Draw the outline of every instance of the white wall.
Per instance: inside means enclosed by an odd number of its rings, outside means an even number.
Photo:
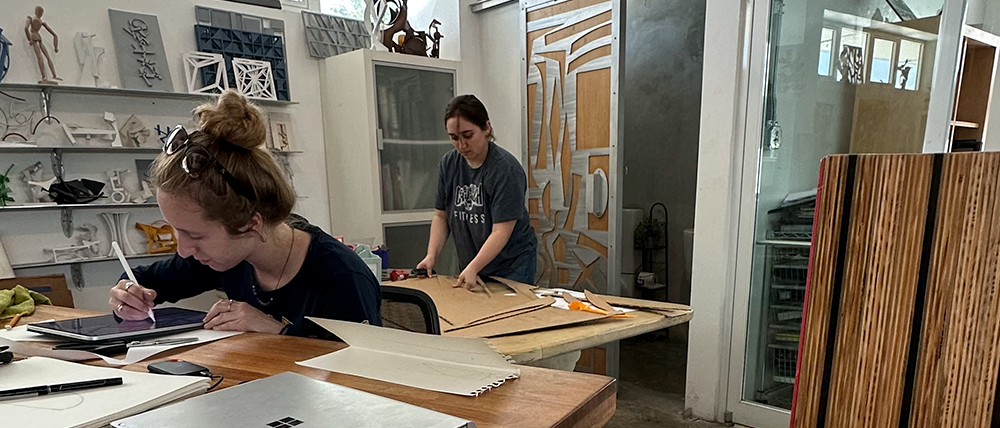
[[[474,0],[461,0],[463,38],[467,34],[465,29],[476,27],[479,33],[474,43],[467,38],[463,45],[463,66],[467,75],[479,75],[482,84],[476,93],[486,106],[490,114],[492,124],[497,135],[497,143],[511,153],[521,159],[525,159],[524,153],[522,123],[522,102],[521,77],[523,73],[521,66],[521,56],[524,49],[521,45],[520,25],[521,13],[517,2],[513,2],[474,14],[468,7]]]
[[[731,302],[733,290],[735,231],[738,201],[740,157],[742,145],[737,140],[737,123],[741,111],[738,100],[738,83],[745,77],[746,64],[742,62],[742,33],[741,8],[730,0],[706,0],[706,10],[704,71],[702,85],[701,123],[695,216],[695,235],[693,257],[691,306],[696,310],[689,329],[690,337],[699,339],[689,341],[685,406],[697,417],[712,420],[722,420],[724,412],[731,323]]]
[[[198,5],[284,20],[286,53],[292,99],[300,104],[285,107],[268,107],[267,110],[288,112],[292,117],[297,148],[305,153],[290,155],[296,190],[300,196],[296,211],[332,234],[338,234],[335,218],[332,224],[329,212],[320,95],[318,61],[308,56],[299,8],[277,10],[218,0],[175,0],[167,2],[112,0],[77,1],[73,0],[39,0],[29,4],[5,5],[0,24],[11,43],[11,68],[4,83],[35,83],[38,79],[35,58],[23,35],[24,22],[37,3],[46,9],[44,19],[60,37],[60,52],[53,55],[56,69],[66,84],[75,84],[80,74],[72,44],[76,31],[92,31],[103,39],[107,48],[102,69],[113,85],[120,85],[107,8],[157,15],[166,51],[162,64],[169,69],[175,91],[186,91],[181,54],[196,50],[193,27],[195,23],[194,8]],[[58,211],[44,211],[27,214],[0,212],[0,235],[12,263],[45,260],[41,249],[72,243],[61,234]],[[88,97],[63,95],[52,100],[56,116],[63,114],[77,121],[94,121],[95,127],[102,124],[98,116],[108,110],[120,118],[120,123],[133,112],[153,112],[157,119],[171,118],[176,123],[186,120],[196,103],[133,98]],[[425,28],[431,15],[443,22],[442,58],[459,59],[465,54],[475,58],[476,48],[462,53],[462,39],[476,47],[478,35],[474,24],[470,33],[459,26],[459,8],[464,19],[468,6],[451,0],[439,0],[434,2],[417,2],[411,21],[418,29]],[[84,264],[85,290],[74,292],[78,308],[106,309],[107,288],[116,281],[122,270],[116,263]],[[75,155],[66,162],[72,178],[84,177],[105,180],[104,171],[110,167],[107,157]],[[49,165],[48,154],[31,155],[3,155],[0,164],[16,163],[15,173],[38,159]],[[77,211],[77,224],[88,222],[99,225],[98,237],[106,242],[107,229],[97,215],[102,210]],[[478,90],[479,67],[462,72],[458,90]],[[149,223],[160,218],[157,209],[134,209],[133,219]],[[18,275],[36,275],[48,273],[69,273],[68,267],[20,270]],[[121,155],[114,166],[134,169],[133,156]],[[45,44],[51,49],[51,38],[44,33]],[[133,230],[133,242],[144,242]],[[7,99],[0,99],[0,106],[7,110]],[[37,108],[37,95],[28,100]],[[216,298],[208,295],[208,303]]]

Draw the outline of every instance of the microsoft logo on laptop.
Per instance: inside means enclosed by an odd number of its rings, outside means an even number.
[[[302,421],[292,417],[287,417],[267,424],[268,427],[277,428],[289,428],[297,426],[305,422]]]

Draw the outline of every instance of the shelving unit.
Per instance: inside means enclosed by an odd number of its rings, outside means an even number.
[[[97,257],[95,258],[89,258],[72,260],[49,262],[38,262],[14,264],[10,267],[14,269],[23,269],[42,268],[60,266],[69,266],[71,279],[73,286],[79,290],[84,290],[85,283],[82,272],[82,264],[106,262],[118,262],[117,257]],[[175,253],[165,253],[163,254],[143,254],[124,256],[127,260],[167,257],[171,257]]]
[[[53,97],[63,95],[77,96],[189,101],[197,103],[213,100],[218,95],[108,88],[82,87],[62,85],[54,86],[25,83],[0,83],[0,90],[9,95],[27,98],[24,93],[33,92],[38,93],[40,110],[44,116],[52,116]],[[156,155],[163,150],[159,147],[112,147],[108,145],[89,145],[81,141],[79,145],[49,146],[30,145],[34,142],[9,141],[0,143],[0,156],[13,154],[50,153],[52,172],[57,177],[65,177],[64,155],[71,153],[90,155],[123,154],[141,154]],[[156,208],[158,203],[105,203],[46,205],[20,205],[0,207],[0,213],[32,213],[42,211],[60,211],[60,221],[63,233],[68,238],[73,236],[73,210]],[[84,285],[82,265],[91,263],[118,262],[116,257],[94,257],[74,260],[19,263],[11,265],[15,270],[68,266],[75,287],[82,290]],[[303,153],[302,151],[281,151],[270,149],[284,168],[289,169],[288,155]],[[284,107],[298,104],[298,102],[253,99],[254,103],[264,106]],[[164,254],[139,254],[126,256],[127,259],[148,259],[168,257],[174,253]]]
[[[970,26],[964,26],[959,54],[959,67],[949,139],[952,151],[981,151],[986,138],[989,114],[998,60],[998,48],[1000,48],[1000,37]]]
[[[761,319],[756,375],[760,377],[755,400],[780,407],[790,408],[797,363],[798,349],[804,306],[809,255],[811,246],[814,198],[807,198],[802,201],[780,207],[769,211],[768,231],[765,239],[760,239],[755,243],[762,248],[764,255],[764,274],[762,290],[763,308]]]
[[[42,85],[26,83],[0,83],[0,91],[35,91],[46,92],[50,94],[91,95],[122,97],[153,98],[160,99],[204,101],[217,97],[217,95],[207,94],[194,94],[182,92],[169,92],[114,88],[108,88],[86,87],[66,85]],[[255,103],[262,105],[282,106],[299,104],[293,101],[253,99]]]

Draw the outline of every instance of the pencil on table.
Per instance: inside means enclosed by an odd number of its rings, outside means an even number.
[[[16,326],[20,319],[22,315],[23,314],[16,314],[11,320],[8,324],[5,325],[5,329],[9,330]]]

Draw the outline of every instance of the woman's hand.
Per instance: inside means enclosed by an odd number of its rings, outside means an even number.
[[[480,284],[478,274],[480,272],[470,269],[468,266],[459,276],[456,283],[452,287],[464,287],[469,290],[471,290]]]
[[[415,267],[418,269],[426,269],[427,275],[429,277],[433,277],[433,269],[436,263],[436,259],[429,254]]]
[[[212,330],[258,332],[278,334],[285,325],[249,304],[244,302],[234,301],[230,299],[223,299],[215,303],[204,319],[204,328]]]
[[[123,319],[128,320],[143,320],[148,318],[147,312],[153,308],[156,295],[154,290],[145,288],[129,280],[120,280],[110,291],[110,295],[109,304],[112,308],[113,312]]]

